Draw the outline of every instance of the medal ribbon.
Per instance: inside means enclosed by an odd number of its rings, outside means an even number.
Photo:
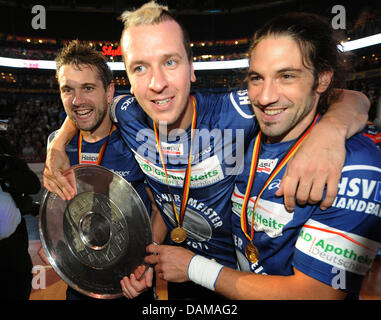
[[[158,131],[155,123],[153,123],[155,134],[156,141],[158,148],[160,157],[165,174],[167,184],[171,199],[174,214],[179,227],[181,228],[184,217],[189,195],[190,184],[191,180],[191,169],[192,147],[192,143],[196,126],[197,112],[196,104],[195,100],[193,96],[191,96],[193,108],[193,114],[191,128],[191,134],[190,149],[188,158],[188,162],[185,174],[183,188],[183,194],[181,202],[180,213],[180,217],[177,211],[172,193],[170,187],[167,171],[164,160],[160,142],[159,137]]]
[[[254,238],[254,221],[255,211],[259,200],[262,194],[267,187],[275,177],[282,169],[295,153],[298,149],[303,140],[307,137],[313,127],[316,123],[318,118],[319,118],[319,114],[317,114],[312,122],[298,138],[289,148],[285,155],[283,156],[278,164],[268,178],[263,186],[254,202],[253,212],[251,220],[251,232],[249,236],[248,231],[248,218],[246,212],[247,206],[250,199],[250,195],[253,183],[257,170],[259,158],[261,147],[263,142],[262,131],[258,134],[254,145],[251,164],[250,171],[244,198],[241,210],[241,228],[247,238],[252,242]]]
[[[98,154],[96,165],[100,165],[101,162],[107,145],[110,138],[111,134],[114,130],[116,125],[112,124],[107,139],[103,145],[102,146]],[[78,163],[81,164],[81,153],[82,143],[82,134],[80,130],[79,134],[78,145]]]

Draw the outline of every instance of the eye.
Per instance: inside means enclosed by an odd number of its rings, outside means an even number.
[[[67,87],[63,87],[62,89],[61,87],[61,92],[64,93],[69,93],[73,90],[71,88]]]
[[[84,86],[84,90],[88,92],[95,90],[94,89],[94,88],[90,86],[86,86],[85,88]]]
[[[291,80],[295,78],[296,77],[292,74],[285,73],[287,74],[282,74],[282,79],[287,80]]]
[[[170,59],[166,61],[166,65],[170,67],[171,67],[175,66],[177,62],[173,59]]]
[[[254,84],[257,83],[262,80],[262,77],[258,75],[254,74],[253,75],[249,75],[248,78],[248,80],[249,82]]]
[[[134,72],[139,73],[143,72],[145,69],[145,67],[141,65],[138,66],[134,68]]]

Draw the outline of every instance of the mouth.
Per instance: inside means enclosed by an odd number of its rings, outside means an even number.
[[[168,99],[156,100],[155,99],[154,103],[160,106],[162,106],[168,103],[170,103],[168,102],[172,99],[170,98],[166,98]]]
[[[73,111],[77,117],[77,118],[81,119],[85,119],[89,117],[90,117],[93,112],[93,109],[76,109],[78,110],[73,110]]]
[[[273,116],[277,115],[283,112],[286,109],[265,109],[261,111],[263,111],[266,115]]]
[[[151,100],[155,105],[158,109],[162,109],[163,110],[168,108],[170,104],[173,99],[173,97],[168,97],[170,98],[158,99]]]

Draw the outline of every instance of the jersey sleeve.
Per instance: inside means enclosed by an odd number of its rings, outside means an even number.
[[[363,277],[370,269],[381,242],[381,173],[380,154],[374,146],[367,147],[367,144],[360,144],[354,148],[347,146],[347,155],[349,159],[343,169],[337,196],[331,208],[322,212],[318,207],[302,228],[296,243],[293,261],[294,267],[309,276],[325,283],[336,289],[340,289],[355,293],[359,292]]]
[[[57,134],[58,134],[59,130],[56,130],[51,133],[49,135],[47,139],[47,149],[51,143],[54,139]]]
[[[129,121],[135,121],[144,116],[144,112],[139,106],[136,99],[133,95],[128,94],[126,95],[119,95],[114,97],[111,103],[110,108],[110,114],[111,120],[115,123],[122,125]]]
[[[223,129],[245,129],[245,137],[250,137],[251,133],[257,130],[257,124],[248,95],[247,89],[243,90],[238,90],[223,94],[218,94],[210,95],[204,98],[208,102],[203,105],[209,110],[205,113],[207,116],[209,111],[209,119],[214,123],[210,123],[211,127],[219,127]],[[196,96],[198,101],[201,101],[200,95]]]

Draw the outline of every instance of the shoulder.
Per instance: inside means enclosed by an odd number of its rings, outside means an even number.
[[[118,129],[113,131],[110,137],[109,144],[109,148],[111,148],[115,151],[114,152],[125,156],[128,157],[130,156],[131,152],[130,148],[128,147],[122,138],[122,136],[120,130],[119,131]]]
[[[129,121],[138,120],[145,117],[144,111],[143,110],[138,103],[134,95],[128,94],[124,95],[118,95],[114,97],[111,103],[110,108],[111,119],[115,122],[119,122],[119,120],[124,120]]]
[[[53,131],[53,132],[49,134],[47,141],[48,145],[52,142],[57,134],[58,134],[59,130],[57,130]]]
[[[225,113],[225,116],[230,115],[236,116],[240,117],[244,119],[250,119],[254,118],[254,116],[248,96],[247,89],[242,90],[238,90],[224,93],[215,94],[217,93],[204,93],[196,92],[194,96],[195,96],[197,102],[197,106],[200,108],[210,112],[216,114],[216,111],[223,112]]]
[[[373,142],[367,137],[360,133],[347,140],[346,145],[346,157],[345,166],[364,165],[372,166],[377,168],[381,168],[381,152]]]

